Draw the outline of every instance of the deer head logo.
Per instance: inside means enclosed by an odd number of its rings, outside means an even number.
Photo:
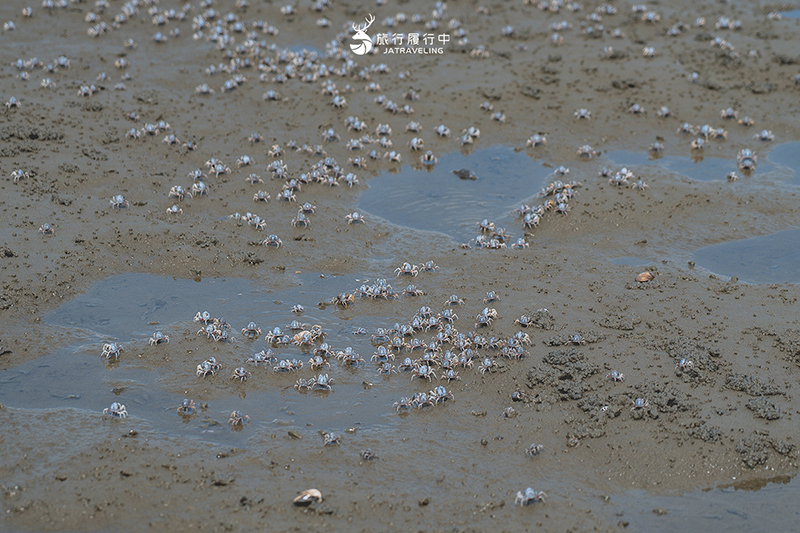
[[[366,22],[363,26],[354,24],[353,22],[352,27],[355,33],[351,38],[358,42],[354,43],[350,43],[350,47],[353,52],[358,55],[364,55],[370,52],[373,48],[372,40],[365,32],[371,25],[375,21],[375,17],[371,14],[365,18]]]

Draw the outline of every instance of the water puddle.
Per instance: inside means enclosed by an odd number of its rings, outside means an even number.
[[[780,144],[774,147],[767,155],[769,161],[786,168],[792,171],[793,177],[791,181],[793,185],[800,186],[800,141],[794,141]]]
[[[694,253],[694,259],[697,264],[713,272],[726,276],[736,276],[743,282],[768,284],[777,283],[796,283],[800,277],[800,249],[795,244],[800,241],[800,227],[781,231],[773,234],[717,244],[701,248]]]
[[[621,150],[606,153],[604,156],[618,165],[631,166],[637,165],[648,166],[656,166],[698,181],[726,181],[728,173],[736,171],[739,175],[743,174],[738,169],[736,158],[702,157],[688,157],[669,155],[661,157],[654,157],[650,154],[641,152]],[[774,169],[774,165],[759,159],[756,170],[749,175],[750,179],[759,174],[766,173]]]
[[[490,148],[476,150],[467,156],[457,152],[439,156],[437,165],[420,169],[404,164],[396,174],[385,173],[370,180],[368,189],[361,194],[358,203],[359,209],[376,214],[396,224],[420,230],[433,231],[447,234],[458,242],[466,242],[478,234],[476,222],[485,218],[512,232],[521,226],[512,213],[514,209],[537,194],[541,188],[554,179],[553,169],[534,161],[523,152],[517,152],[511,147],[495,146]],[[452,171],[468,168],[478,180],[460,179]]]
[[[45,323],[64,327],[74,340],[55,347],[50,353],[0,374],[0,403],[11,407],[32,408],[72,407],[97,412],[116,401],[125,404],[130,416],[146,419],[168,433],[188,434],[241,447],[249,432],[234,433],[226,426],[229,413],[236,408],[253,417],[253,424],[277,428],[314,426],[325,430],[393,424],[393,401],[410,394],[408,375],[380,376],[369,359],[375,350],[368,335],[353,335],[355,328],[391,327],[401,317],[361,316],[353,321],[353,310],[317,305],[343,291],[351,292],[363,282],[354,278],[308,274],[296,275],[286,289],[271,290],[242,279],[209,279],[197,281],[134,273],[114,276],[95,283],[89,291],[43,317]],[[273,347],[264,340],[264,334],[276,325],[289,334],[287,324],[296,319],[308,324],[320,324],[327,335],[325,339],[336,351],[350,346],[368,362],[351,369],[330,358],[331,367],[320,369],[334,380],[333,391],[301,393],[292,387],[297,379],[316,376],[307,363],[312,354],[294,346]],[[201,325],[193,321],[194,314],[204,310],[231,323],[236,343],[218,343],[196,334]],[[307,364],[295,373],[274,373],[271,367],[257,367],[245,363],[253,354],[271,348],[278,359],[298,359]],[[195,376],[196,365],[213,355],[224,366],[217,375],[201,378]],[[184,396],[209,405],[191,418],[180,417],[176,411]],[[105,360],[100,354],[104,343],[115,342],[124,346],[119,359]],[[238,331],[252,320],[265,331],[256,340],[248,340]],[[233,369],[242,365],[253,374],[245,383],[230,379]],[[150,347],[148,340],[157,329],[170,337],[170,343]],[[299,316],[289,310],[296,304],[304,305],[305,313]],[[355,306],[371,304],[358,301]]]
[[[781,477],[764,482],[748,483],[722,488],[716,488],[675,496],[659,496],[640,491],[628,493],[623,501],[624,516],[634,531],[662,532],[685,531],[702,531],[711,533],[737,531],[759,532],[788,531],[800,520],[800,510],[789,502],[800,501],[800,478]],[[657,514],[653,509],[663,509],[667,513]]]
[[[800,9],[792,9],[794,10],[781,11],[780,13],[782,17],[789,18],[800,19]]]

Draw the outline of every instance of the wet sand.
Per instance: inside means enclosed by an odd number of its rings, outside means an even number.
[[[0,381],[3,395],[0,476],[5,528],[22,531],[159,530],[249,530],[269,524],[272,529],[575,530],[659,527],[636,515],[666,504],[674,517],[686,500],[667,498],[709,487],[749,487],[772,480],[783,484],[797,472],[794,389],[800,354],[795,283],[751,284],[706,269],[694,254],[700,248],[797,228],[797,172],[770,161],[772,146],[798,141],[796,19],[768,20],[774,4],[731,3],[648,5],[661,19],[649,24],[626,3],[600,21],[586,20],[601,3],[585,3],[580,11],[543,11],[533,5],[511,4],[449,4],[435,32],[452,36],[442,55],[367,55],[346,76],[330,75],[347,104],[339,109],[323,91],[324,79],[271,81],[284,68],[280,48],[324,50],[340,30],[375,13],[371,34],[389,31],[380,23],[402,10],[409,18],[393,31],[427,31],[410,16],[431,20],[430,5],[420,2],[378,6],[336,2],[320,14],[303,2],[287,17],[276,4],[213,2],[231,38],[230,55],[259,62],[234,20],[275,26],[277,36],[256,29],[260,52],[277,66],[261,83],[256,66],[210,76],[205,69],[227,61],[220,45],[208,41],[213,21],[193,40],[192,18],[208,9],[193,1],[185,19],[154,26],[144,4],[117,29],[110,26],[123,7],[118,1],[86,23],[93,4],[74,4],[21,17],[22,1],[0,7],[0,18],[18,26],[3,33],[2,99],[17,98],[0,117],[0,203],[6,224],[0,232]],[[531,174],[564,165],[570,174],[545,178],[581,181],[567,213],[546,212],[538,226],[526,229],[517,217],[506,227],[513,240],[523,236],[530,248],[492,250],[459,247],[468,224],[499,217],[470,204],[469,223],[412,211],[407,224],[395,224],[409,193],[383,184],[388,174],[421,166],[408,141],[417,136],[441,160],[430,173],[430,190],[460,182],[446,165],[448,154],[474,155],[480,179],[498,183],[487,206],[503,206],[503,174],[493,174],[481,150],[504,146],[530,158]],[[452,293],[464,299],[453,327],[467,333],[484,307],[494,307],[499,316],[477,333],[504,340],[521,330],[531,337],[526,356],[516,361],[487,348],[458,381],[427,383],[402,372],[381,378],[370,359],[375,328],[407,322],[423,304],[438,312]],[[300,394],[291,385],[311,370],[285,375],[260,367],[243,384],[228,379],[233,369],[267,345],[263,340],[216,343],[196,334],[195,312],[225,307],[235,336],[252,319],[265,331],[295,319],[322,325],[335,351],[351,345],[367,362],[352,370],[331,359],[334,392]],[[271,145],[283,146],[288,177],[296,179],[324,156],[289,149],[288,143],[319,145],[360,182],[354,186],[303,185],[292,203],[277,199],[284,180],[270,178]],[[757,170],[730,183],[721,175],[692,179],[662,165],[641,162],[652,142],[664,143],[664,159],[719,158],[734,166],[740,149],[756,150]],[[357,298],[346,308],[316,304],[383,277],[399,292],[412,282],[427,294],[388,301]],[[207,196],[168,198],[171,186],[192,187],[188,173],[214,157],[231,171],[206,178]],[[397,414],[392,402],[442,384],[454,400]],[[393,146],[349,151],[345,142],[374,132],[379,122],[391,125]],[[702,151],[689,148],[696,136],[675,133],[683,122],[726,128],[727,139],[708,139]],[[598,171],[627,165],[648,188],[616,187]],[[112,275],[156,275],[159,282],[131,278],[119,293],[103,288],[98,300],[82,300]],[[547,503],[516,508],[515,493],[528,487],[547,492]],[[170,300],[172,279],[197,281],[194,299]],[[297,492],[320,488],[325,501],[303,509],[290,505]],[[435,261],[438,271],[394,277],[403,262]],[[198,379],[194,367],[212,354],[224,364],[218,375]],[[380,179],[390,207],[371,208],[365,190]],[[183,396],[208,405],[186,421],[174,412]],[[292,227],[299,203],[316,204],[310,227]],[[105,366],[99,350],[111,340],[124,346],[118,362]],[[546,308],[552,318],[522,330],[514,320]],[[263,231],[227,218],[234,213],[255,213],[266,221]],[[133,139],[125,132],[164,120],[171,129]],[[231,431],[226,420],[234,408],[251,417],[242,431]],[[750,128],[719,116],[728,106],[756,121]],[[393,114],[373,101],[379,94],[415,111]],[[112,401],[126,403],[128,419],[102,419]],[[781,530],[796,519],[789,511],[765,518]],[[742,30],[714,29],[721,16],[742,20]],[[552,23],[568,22],[560,46],[551,45]],[[158,328],[170,335],[170,344],[149,346],[147,339]],[[402,162],[368,158],[371,150],[399,152]],[[357,116],[369,126],[364,132],[348,131],[346,117]],[[482,135],[463,147],[461,131],[473,125]],[[796,481],[772,499],[796,500]],[[544,201],[533,187],[521,194],[531,206]],[[341,434],[341,444],[324,446],[322,431]],[[237,73],[248,79],[234,90],[220,90]],[[299,348],[280,348],[281,357],[310,357]],[[534,133],[547,135],[546,146],[525,147]],[[590,159],[575,153],[585,143],[602,154]],[[19,70],[13,63],[35,57],[44,63]],[[96,38],[86,32],[103,20],[110,27]],[[479,372],[484,356],[497,362],[496,371]],[[775,142],[752,139],[762,129],[772,130]],[[116,210],[109,200],[120,193],[130,205]],[[345,217],[358,209],[366,222],[350,225]],[[262,246],[268,234],[278,234],[282,247]],[[523,452],[532,442],[545,446],[532,458]],[[64,55],[70,67],[42,68]],[[288,309],[302,302],[307,314],[295,318]],[[712,46],[715,36],[732,43],[734,50]],[[268,203],[252,201],[259,189],[272,195]],[[453,130],[450,138],[435,135],[440,123]],[[353,157],[367,158],[365,170],[347,163]],[[441,213],[459,206],[443,195]],[[194,89],[205,82],[216,92],[205,96]],[[655,274],[650,282],[634,281],[642,270]],[[667,31],[680,20],[686,25],[677,37]],[[579,107],[591,111],[591,120],[574,118]],[[468,44],[458,44],[458,26],[467,30]],[[78,96],[79,88],[95,84],[92,96]],[[251,171],[262,176],[264,184],[247,183]],[[484,304],[487,291],[496,291],[500,300]],[[410,120],[422,124],[422,132],[406,131]],[[281,93],[277,101],[262,98],[268,89]],[[481,44],[490,55],[482,59],[472,52]],[[184,5],[164,1],[158,13]],[[322,139],[332,127],[342,140]],[[622,382],[607,378],[612,371],[625,373]],[[610,155],[635,152],[629,162]],[[255,164],[237,167],[244,154]],[[428,343],[432,331],[414,335]],[[370,448],[379,459],[360,458]],[[180,143],[161,142],[171,133]]]

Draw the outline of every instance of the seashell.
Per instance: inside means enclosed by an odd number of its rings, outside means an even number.
[[[647,271],[646,271],[637,275],[635,279],[638,282],[648,282],[654,278],[653,274]]]
[[[293,504],[299,506],[305,506],[309,505],[313,502],[319,502],[323,500],[322,494],[319,490],[312,488],[313,489],[308,489],[302,492],[296,497],[293,500]]]

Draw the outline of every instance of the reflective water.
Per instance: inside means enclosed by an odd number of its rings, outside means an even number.
[[[794,10],[781,11],[780,13],[783,17],[790,18],[800,19],[800,9],[792,9]]]
[[[317,305],[340,292],[355,290],[362,282],[352,278],[306,274],[291,276],[287,289],[271,290],[241,279],[207,279],[200,282],[143,274],[120,274],[98,282],[87,292],[45,316],[45,323],[64,327],[70,341],[54,346],[50,353],[0,374],[0,403],[11,407],[44,408],[68,406],[98,412],[115,401],[125,404],[130,415],[146,419],[170,433],[182,432],[221,442],[244,443],[244,437],[231,432],[226,425],[229,413],[236,408],[251,416],[256,424],[279,426],[314,426],[322,429],[391,424],[392,403],[409,392],[408,375],[379,376],[369,359],[374,351],[369,336],[353,336],[354,327],[391,327],[399,317],[359,317],[356,325],[352,311]],[[261,335],[251,342],[238,332],[252,320],[266,332],[277,325],[289,334],[287,326],[295,318],[309,324],[320,324],[327,334],[325,339],[336,351],[351,345],[368,363],[356,368],[345,368],[332,358],[331,367],[321,370],[335,380],[332,392],[298,393],[293,387],[295,380],[316,375],[307,365],[297,373],[275,373],[269,368],[249,366],[245,359],[270,346]],[[230,323],[236,343],[216,343],[196,334],[201,325],[192,321],[196,312],[206,310]],[[185,396],[210,405],[190,419],[181,418],[175,410]],[[217,375],[199,379],[195,374],[196,365],[213,355],[224,366]],[[311,355],[294,346],[271,347],[277,358],[308,361]],[[116,342],[124,346],[119,360],[105,360],[100,354],[106,342]],[[244,384],[230,379],[230,375],[237,366],[243,366],[253,374]],[[148,339],[157,329],[170,337],[170,343],[150,347]],[[299,317],[290,312],[291,306],[301,303],[307,311]],[[366,306],[372,302],[358,302],[354,305]]]
[[[793,177],[791,181],[792,184],[800,186],[800,141],[794,141],[792,142],[782,143],[777,145],[766,154],[767,159],[771,162],[786,168],[792,171]]]
[[[800,249],[797,245],[800,240],[800,228],[784,230],[774,234],[716,244],[699,249],[694,254],[694,259],[697,264],[715,273],[727,276],[736,276],[742,281],[753,283],[797,283],[800,278]]]
[[[505,227],[515,238],[522,235],[521,226],[513,215],[513,209],[535,196],[541,188],[554,179],[553,170],[510,147],[495,146],[490,148],[475,150],[468,155],[456,152],[439,157],[437,165],[426,169],[404,164],[396,174],[385,173],[370,180],[368,189],[361,194],[358,203],[359,209],[378,215],[396,224],[420,230],[441,232],[449,235],[459,242],[465,242],[477,235],[476,222],[485,218],[496,223],[498,228]],[[479,179],[475,180],[460,180],[452,171],[461,169],[471,170]]]
[[[655,157],[651,154],[634,151],[619,150],[607,153],[603,155],[618,165],[632,166],[637,165],[654,165],[698,181],[725,181],[730,172],[742,173],[738,170],[736,158],[707,157],[697,154],[692,157],[668,155]],[[773,165],[759,158],[756,170],[749,175],[751,178],[775,169]]]
[[[798,531],[797,526],[800,522],[800,509],[790,502],[800,501],[800,479],[774,478],[769,482],[741,483],[729,487],[717,488],[674,496],[657,496],[641,491],[632,492],[627,494],[619,510],[624,511],[623,519],[630,522],[629,528],[635,531],[660,532],[689,531],[701,531],[711,533],[722,533],[734,531],[751,532]],[[667,512],[660,515],[652,511],[660,508]]]

